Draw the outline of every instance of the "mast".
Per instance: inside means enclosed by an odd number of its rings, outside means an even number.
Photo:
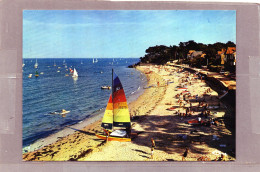
[[[114,89],[113,76],[113,67],[112,69],[112,96],[113,110],[113,117],[114,115],[114,103],[113,99],[114,97],[113,93]]]

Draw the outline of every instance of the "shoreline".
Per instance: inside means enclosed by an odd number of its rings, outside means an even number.
[[[137,66],[141,70],[146,74],[148,81],[147,86],[142,95],[136,100],[129,104],[129,110],[132,115],[136,117],[132,122],[132,131],[139,135],[130,142],[126,143],[118,142],[110,142],[106,143],[95,136],[96,132],[101,130],[100,124],[101,119],[65,137],[61,138],[56,142],[33,152],[23,154],[23,160],[36,161],[128,161],[180,161],[185,147],[189,147],[191,152],[188,161],[197,161],[198,157],[205,155],[210,159],[214,159],[221,154],[228,153],[228,160],[233,161],[235,158],[230,151],[234,149],[235,145],[234,133],[228,129],[225,123],[218,126],[207,127],[201,126],[191,126],[187,124],[187,120],[197,118],[199,111],[197,111],[190,117],[181,117],[175,114],[178,109],[184,112],[183,108],[178,106],[177,100],[175,96],[179,91],[177,86],[180,84],[180,79],[187,75],[186,71],[178,72],[171,72],[177,70],[175,67],[150,65],[146,66]],[[195,79],[192,86],[187,89],[193,94],[197,94],[201,97],[204,91],[209,88],[205,82]],[[150,140],[152,136],[155,140],[156,144],[155,157],[150,160]],[[210,95],[210,99],[206,97],[206,102],[213,105],[220,101],[215,98],[219,94],[213,91]],[[220,110],[213,111],[215,117],[224,117],[228,112],[224,109],[222,103]],[[177,110],[173,111],[167,110],[170,106],[174,106]],[[180,135],[187,137],[189,139],[180,139]],[[197,102],[192,102],[192,106],[197,106]],[[212,137],[218,139],[212,141]],[[199,138],[201,144],[197,144]],[[147,71],[153,71],[148,74]]]
[[[39,150],[40,149],[45,146],[47,146],[59,140],[60,138],[65,137],[69,135],[74,133],[74,132],[94,123],[101,120],[104,114],[106,107],[102,107],[104,108],[98,110],[95,112],[91,114],[86,118],[79,122],[78,123],[66,126],[62,129],[58,131],[47,136],[48,137],[41,138],[35,141],[29,145],[22,148],[22,152],[25,153],[27,153]],[[145,90],[142,88],[146,86],[147,84],[147,79],[146,77],[146,81],[143,82],[140,89],[134,91],[134,94],[130,94],[127,98],[129,104],[137,99],[143,94]],[[141,75],[141,73],[143,72],[139,71]]]

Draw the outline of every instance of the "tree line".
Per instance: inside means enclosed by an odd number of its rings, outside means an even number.
[[[227,47],[236,47],[236,44],[230,41],[226,43],[217,42],[213,44],[209,44],[197,43],[195,41],[191,40],[187,42],[180,42],[178,46],[174,45],[172,46],[158,45],[151,47],[147,48],[145,52],[146,52],[145,56],[140,58],[141,62],[144,63],[149,63],[164,64],[168,62],[168,61],[177,60],[182,63],[186,63],[197,66],[197,67],[201,67],[201,65],[216,65],[220,64],[219,59],[216,59],[217,52],[222,50],[223,49],[227,49]],[[190,50],[201,51],[206,54],[204,58],[196,57],[192,59],[187,59],[187,55],[189,51]]]

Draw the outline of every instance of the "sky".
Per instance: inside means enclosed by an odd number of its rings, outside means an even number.
[[[141,57],[145,55],[145,51],[149,46],[164,45],[169,46],[192,40],[198,43],[211,44],[217,42],[221,42],[225,43],[229,41],[236,43],[236,11],[226,10],[219,10],[215,11],[211,10],[23,10],[23,58],[107,58],[118,57],[122,58],[133,57]]]

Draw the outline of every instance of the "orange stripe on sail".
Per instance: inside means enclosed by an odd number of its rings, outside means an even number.
[[[113,103],[108,103],[106,109],[107,110],[113,110]]]

